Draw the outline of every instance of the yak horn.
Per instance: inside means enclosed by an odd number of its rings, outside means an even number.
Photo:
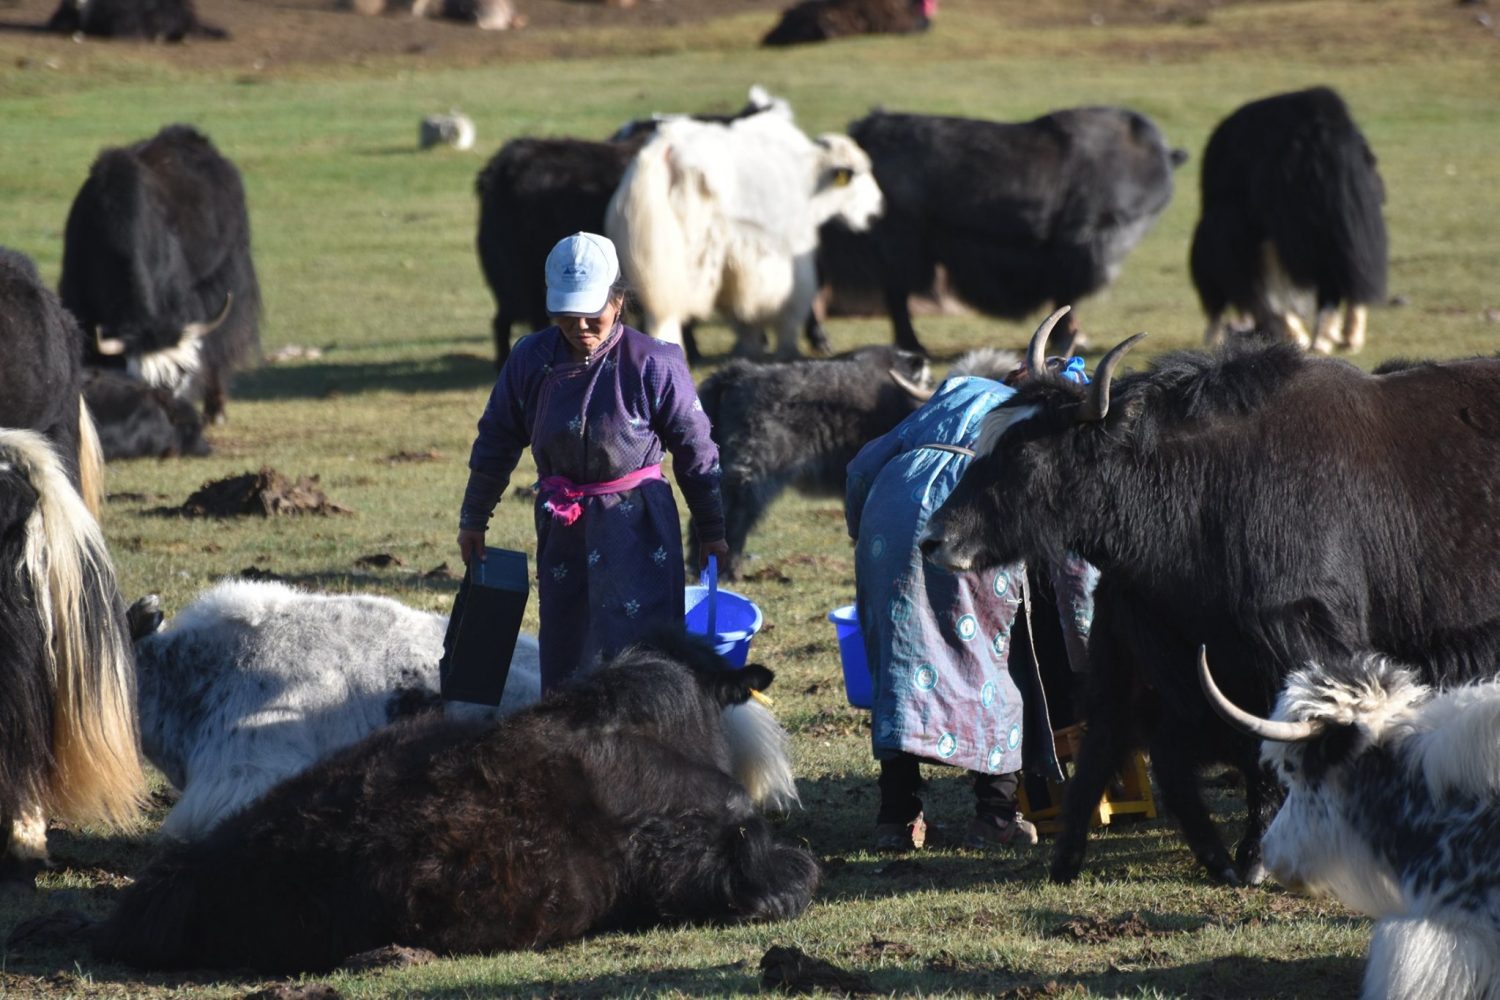
[[[892,367],[888,372],[893,381],[901,388],[915,399],[922,402],[929,401],[935,392],[935,388],[926,388],[908,379]]]
[[[106,357],[119,356],[126,353],[126,345],[123,339],[114,337],[105,337],[103,325],[96,325],[94,333],[95,341],[95,349],[98,354]]]
[[[1206,653],[1206,646],[1200,646],[1199,673],[1200,684],[1211,706],[1234,728],[1259,739],[1285,743],[1304,742],[1316,736],[1322,727],[1310,721],[1287,722],[1264,719],[1247,712],[1232,703],[1218,688],[1211,675]]]
[[[1046,372],[1046,346],[1051,333],[1061,318],[1071,310],[1070,305],[1062,305],[1042,322],[1034,333],[1029,345],[1027,357],[1028,379],[1043,378]]]
[[[210,321],[189,323],[183,326],[180,337],[184,340],[206,337],[219,327],[227,319],[233,303],[233,292],[226,292],[226,300],[219,314]]]
[[[1110,402],[1110,387],[1115,369],[1132,346],[1147,334],[1143,332],[1135,335],[1117,345],[1104,356],[1096,370],[1090,394],[1086,396],[1078,415],[1079,422],[1092,422],[1102,420],[1107,414]]]

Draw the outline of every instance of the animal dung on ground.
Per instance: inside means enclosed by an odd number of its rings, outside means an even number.
[[[796,947],[773,945],[760,960],[762,973],[761,984],[763,990],[797,994],[825,991],[850,995],[865,995],[875,992],[869,978],[863,973],[846,971],[825,960],[808,955]]]
[[[270,516],[284,514],[348,514],[351,510],[330,500],[318,484],[319,476],[303,476],[293,480],[268,466],[257,471],[206,483],[186,500],[179,511],[186,516],[220,518],[247,515]]]
[[[427,149],[440,144],[447,145],[459,150],[468,150],[473,148],[475,139],[475,128],[472,120],[462,113],[455,110],[445,114],[430,115],[423,118],[419,127],[419,145],[421,149]]]
[[[400,567],[405,564],[400,558],[389,553],[376,553],[357,558],[354,562],[356,566],[364,568],[379,568]]]

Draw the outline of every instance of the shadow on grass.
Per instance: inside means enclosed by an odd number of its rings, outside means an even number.
[[[429,359],[413,359],[387,362],[338,364],[325,361],[284,365],[270,365],[236,376],[233,398],[250,401],[270,401],[303,398],[310,399],[385,391],[413,393],[481,388],[493,385],[496,373],[491,358],[475,353],[448,353]]]

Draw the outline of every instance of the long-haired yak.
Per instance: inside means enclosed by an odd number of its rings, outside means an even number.
[[[171,846],[142,873],[95,941],[99,957],[145,967],[246,967],[273,972],[328,969],[352,954],[394,942],[450,954],[541,947],[597,931],[673,922],[787,919],[805,910],[819,881],[818,865],[804,850],[776,845],[746,786],[733,776],[742,756],[784,765],[783,746],[766,728],[741,729],[725,721],[725,711],[771,683],[773,674],[759,664],[732,671],[704,642],[676,632],[635,647],[498,725],[427,716],[389,727],[275,788],[200,841]]]
[[[138,753],[132,665],[124,624],[124,609],[99,529],[49,442],[34,431],[0,429],[0,877],[28,876],[46,859],[46,829],[49,816],[75,822],[125,823],[134,818],[146,788]]]

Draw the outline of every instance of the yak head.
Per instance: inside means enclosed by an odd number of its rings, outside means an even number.
[[[1270,719],[1262,719],[1234,705],[1219,690],[1210,672],[1206,650],[1200,650],[1199,681],[1209,702],[1232,727],[1263,741],[1261,762],[1276,775],[1286,791],[1286,798],[1263,840],[1265,863],[1273,875],[1288,888],[1336,897],[1347,905],[1375,917],[1392,912],[1402,904],[1398,878],[1390,864],[1371,847],[1372,831],[1359,822],[1355,808],[1366,795],[1389,795],[1402,779],[1389,773],[1374,783],[1365,772],[1382,768],[1378,757],[1411,733],[1416,714],[1432,693],[1410,671],[1379,655],[1365,655],[1336,666],[1311,666],[1290,674]],[[1396,825],[1400,817],[1380,816],[1381,824]]]
[[[811,202],[815,224],[820,225],[832,219],[838,219],[854,232],[866,231],[884,210],[884,196],[874,176],[872,163],[867,153],[852,139],[842,134],[828,133],[817,137],[814,161],[816,173]]]
[[[985,417],[973,460],[948,498],[932,515],[918,543],[928,560],[953,571],[983,570],[1033,558],[1059,563],[1070,548],[1075,548],[1087,513],[1074,494],[1081,477],[1070,474],[1073,466],[1095,464],[1109,445],[1107,436],[1112,376],[1123,355],[1145,334],[1138,334],[1118,345],[1101,360],[1092,383],[1083,387],[1060,376],[1046,364],[1045,347],[1052,329],[1069,308],[1064,306],[1046,319],[1032,337],[1024,377],[1015,394]]]

